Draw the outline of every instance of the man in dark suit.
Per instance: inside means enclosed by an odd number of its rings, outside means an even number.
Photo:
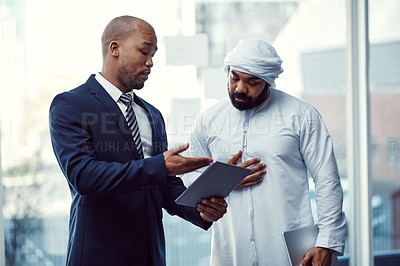
[[[167,138],[164,122],[160,112],[154,107],[134,94],[133,90],[142,88],[150,73],[153,63],[152,59],[157,49],[157,39],[153,27],[141,19],[129,16],[122,16],[112,20],[105,29],[102,37],[103,59],[103,67],[101,72],[89,77],[86,83],[68,92],[61,93],[54,98],[50,108],[50,131],[53,148],[59,164],[68,182],[72,197],[67,265],[121,266],[136,265],[165,265],[165,246],[162,222],[162,207],[172,215],[177,215],[206,230],[226,212],[227,203],[222,199],[218,198],[204,199],[195,209],[178,205],[174,201],[185,188],[180,178],[174,175],[185,173],[207,165],[213,161],[209,158],[189,158],[178,155],[187,148],[188,144],[167,151]],[[122,97],[133,98],[132,102],[124,102]],[[132,116],[136,121],[136,126],[132,125]]]

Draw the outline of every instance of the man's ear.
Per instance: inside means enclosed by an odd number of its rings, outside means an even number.
[[[120,47],[118,42],[116,41],[112,41],[111,43],[110,41],[109,47],[109,51],[112,56],[118,57],[119,55],[119,49]]]

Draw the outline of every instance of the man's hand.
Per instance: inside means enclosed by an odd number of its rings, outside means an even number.
[[[224,199],[220,198],[211,198],[210,200],[206,199],[202,199],[201,203],[197,204],[197,209],[200,213],[201,218],[206,221],[211,222],[217,221],[218,220],[226,213],[227,209],[227,203]]]
[[[267,166],[263,163],[259,163],[261,159],[257,158],[251,159],[242,163],[238,165],[237,164],[238,160],[240,159],[242,155],[242,151],[240,151],[227,161],[228,164],[235,165],[245,168],[246,168],[252,165],[257,164],[254,166],[249,168],[252,172],[245,178],[242,181],[235,189],[235,190],[239,190],[248,187],[256,185],[262,182],[262,177],[266,172],[265,167]]]
[[[308,266],[308,265],[312,266],[316,265],[321,266],[329,266],[331,265],[332,255],[331,251],[329,249],[321,247],[315,247],[308,251],[303,259],[300,263],[301,266]]]
[[[184,157],[178,154],[188,149],[189,145],[187,143],[183,145],[173,149],[171,149],[163,153],[167,172],[167,175],[171,176],[181,174],[187,173],[208,165],[214,161],[210,158],[204,157],[196,158],[192,158]]]

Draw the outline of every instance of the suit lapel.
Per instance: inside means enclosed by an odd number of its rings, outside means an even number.
[[[134,144],[131,132],[127,124],[125,117],[116,103],[103,87],[99,84],[93,75],[91,75],[87,82],[91,92],[104,106],[107,110],[109,114],[115,121],[119,128],[123,134],[127,142],[130,146],[129,147],[131,151],[134,155],[136,159],[141,159],[137,151],[135,144]]]

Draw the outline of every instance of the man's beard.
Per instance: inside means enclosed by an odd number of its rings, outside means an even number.
[[[133,91],[131,90],[137,89],[139,90],[143,88],[144,86],[144,82],[141,82],[137,80],[137,76],[132,75],[128,70],[127,71],[126,65],[124,65],[120,67],[118,71],[118,77],[119,81],[123,84],[124,87],[128,89],[128,91]]]
[[[261,104],[267,99],[268,93],[268,84],[266,84],[262,91],[254,100],[249,96],[248,96],[244,93],[240,93],[236,92],[230,93],[229,88],[229,84],[228,86],[228,90],[230,99],[233,106],[239,110],[248,110],[253,108]],[[240,102],[235,100],[235,98],[245,100],[244,102]]]

